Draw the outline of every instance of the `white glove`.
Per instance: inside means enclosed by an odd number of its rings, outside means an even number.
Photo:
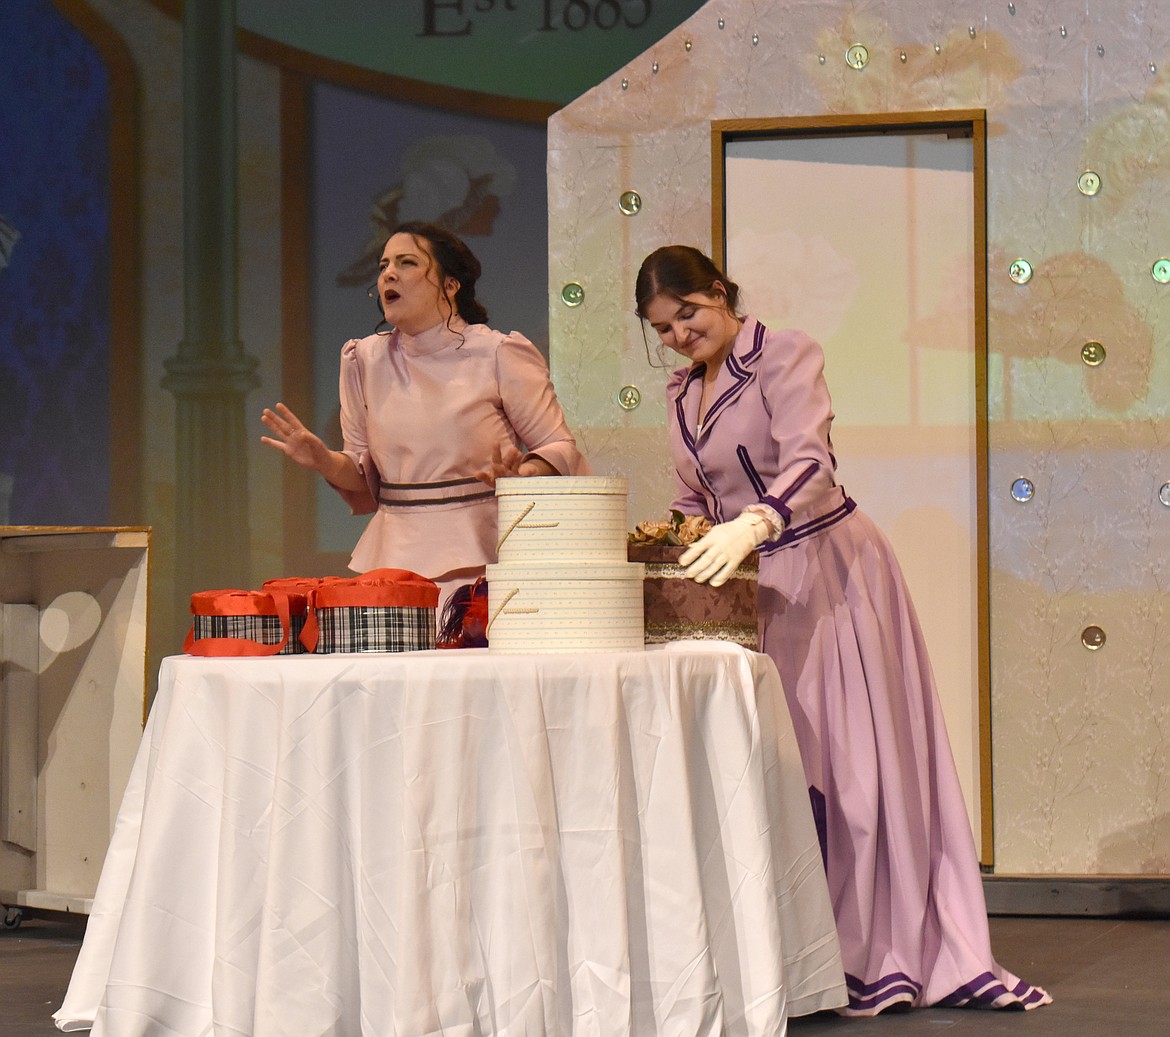
[[[700,539],[694,543],[680,556],[679,564],[684,567],[686,576],[700,583],[708,582],[715,587],[721,586],[731,577],[744,559],[769,537],[771,531],[768,522],[760,515],[746,511],[734,519],[714,526]]]

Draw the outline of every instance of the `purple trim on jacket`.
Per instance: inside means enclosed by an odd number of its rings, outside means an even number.
[[[799,331],[772,332],[748,316],[714,381],[714,402],[704,416],[701,431],[697,431],[703,376],[710,373],[703,363],[674,371],[667,386],[673,458],[679,487],[673,507],[683,503],[687,512],[699,512],[714,521],[725,521],[752,504],[763,503],[785,521],[786,531],[765,547],[788,545],[822,527],[821,516],[831,512],[846,516],[845,495],[833,478],[834,460],[828,438],[832,416],[831,403],[823,378],[823,355],[815,342]]]

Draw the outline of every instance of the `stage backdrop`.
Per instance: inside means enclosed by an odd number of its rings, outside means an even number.
[[[231,581],[247,587],[273,575],[343,569],[357,530],[318,487],[300,485],[260,442],[260,409],[293,391],[327,432],[334,402],[337,353],[344,338],[369,331],[376,316],[360,282],[341,284],[378,231],[374,212],[403,184],[449,187],[453,167],[486,175],[485,205],[468,236],[485,261],[484,291],[494,322],[524,331],[546,349],[547,219],[544,182],[546,117],[697,9],[700,0],[497,0],[336,0],[237,0],[239,339],[256,362],[259,387],[248,397],[247,526],[252,566]],[[175,400],[162,383],[184,333],[182,0],[6,0],[0,11],[8,53],[0,79],[0,393],[0,518],[35,524],[120,522],[152,525],[151,675],[159,657],[180,645],[189,619],[175,576],[177,559],[193,548],[176,537],[177,489],[193,475],[177,465]]]
[[[0,7],[0,39],[21,43],[7,48],[0,69],[0,417],[0,524],[103,524],[110,508],[110,321],[109,74],[95,45],[48,0],[9,0]]]
[[[994,824],[993,852],[997,873],[1170,874],[1170,431],[1170,352],[1153,346],[1170,336],[1170,230],[1170,134],[1165,132],[1170,86],[1170,6],[1145,0],[1053,0],[1044,4],[906,0],[713,2],[549,121],[551,339],[554,380],[601,471],[624,471],[635,488],[633,507],[639,515],[655,513],[669,497],[660,373],[647,368],[642,330],[633,314],[633,278],[643,256],[670,240],[712,247],[712,121],[982,109],[987,112],[988,468],[991,693]],[[626,384],[641,390],[636,410],[621,407]],[[870,220],[883,218],[882,200],[873,198]],[[621,203],[628,191],[638,192],[640,206]]]

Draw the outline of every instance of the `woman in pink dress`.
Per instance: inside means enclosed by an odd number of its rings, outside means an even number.
[[[1005,971],[993,958],[975,849],[926,650],[907,587],[888,540],[837,484],[830,429],[833,416],[820,346],[799,330],[770,331],[753,318],[738,315],[738,288],[700,250],[668,245],[645,258],[636,281],[637,313],[690,365],[673,372],[667,388],[671,448],[679,492],[672,509],[705,516],[716,525],[680,558],[690,578],[720,586],[752,550],[759,550],[759,614],[761,647],[779,668],[800,747],[838,928],[849,996],[846,1014],[873,1015],[894,1006],[1033,1007],[1051,1001],[1047,994]]]
[[[340,392],[343,450],[332,450],[281,402],[261,417],[272,434],[261,439],[300,465],[319,472],[344,498],[355,514],[373,514],[351,557],[351,568],[359,572],[382,567],[408,568],[439,583],[444,599],[456,588],[483,574],[485,564],[495,560],[497,510],[493,487],[498,476],[585,475],[590,469],[566,423],[542,355],[525,336],[487,328],[487,312],[474,295],[481,265],[462,240],[444,229],[420,222],[401,225],[384,245],[377,280],[378,299],[390,331],[347,342],[341,352]]]

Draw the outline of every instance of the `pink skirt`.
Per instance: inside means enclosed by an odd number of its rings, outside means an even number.
[[[1051,1002],[1048,994],[1000,968],[992,956],[982,883],[973,840],[926,649],[901,570],[885,535],[858,509],[820,534],[761,559],[759,598],[760,644],[780,670],[808,781],[840,942],[850,1001],[843,1014],[874,1015],[893,1006],[1030,1008]]]

